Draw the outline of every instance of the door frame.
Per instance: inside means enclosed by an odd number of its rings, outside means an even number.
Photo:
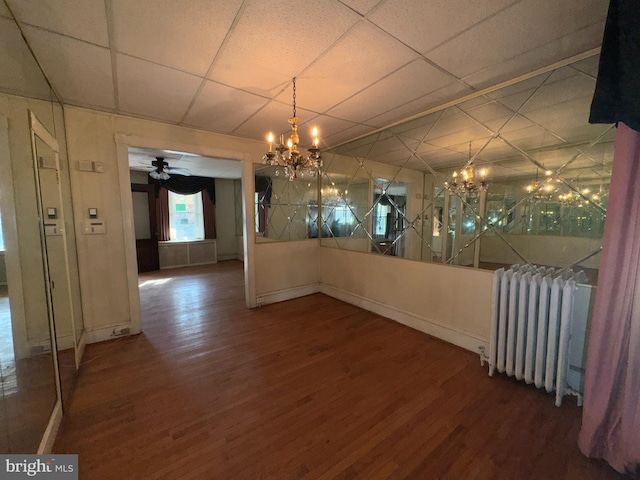
[[[160,269],[159,263],[158,242],[158,226],[156,206],[156,190],[155,186],[151,184],[131,183],[131,192],[147,193],[148,199],[148,209],[150,232],[150,240],[155,240],[156,245],[155,248],[157,262],[156,263],[158,268],[154,270]],[[137,239],[136,240],[136,250],[137,248]]]
[[[140,299],[138,280],[133,213],[132,197],[129,193],[131,182],[129,167],[129,147],[133,147],[188,152],[208,157],[234,160],[242,162],[242,173],[241,182],[243,194],[243,240],[245,303],[248,308],[253,308],[257,307],[256,296],[254,250],[255,242],[255,232],[253,228],[253,210],[248,215],[247,206],[253,209],[254,198],[254,176],[252,154],[245,152],[225,149],[199,144],[183,143],[161,139],[121,133],[116,133],[114,137],[116,148],[116,157],[118,168],[121,209],[122,213],[125,254],[125,261],[127,268],[127,280],[132,334],[140,333],[142,329]]]

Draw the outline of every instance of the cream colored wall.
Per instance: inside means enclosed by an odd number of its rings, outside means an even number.
[[[237,258],[236,220],[235,205],[234,180],[230,179],[215,179],[216,199],[216,224],[217,256],[219,261],[233,259]]]
[[[474,351],[480,346],[487,346],[490,334],[491,310],[492,272],[466,268],[419,262],[392,257],[321,247],[319,251],[319,280],[323,292],[388,317],[435,336]]]
[[[318,259],[320,248],[317,238],[294,242],[276,242],[255,244],[256,295],[258,299],[262,298],[265,304],[284,300],[319,291],[319,280]]]

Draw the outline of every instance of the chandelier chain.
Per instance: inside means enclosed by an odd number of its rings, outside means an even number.
[[[282,167],[286,178],[291,181],[295,180],[300,174],[300,177],[304,176],[304,170],[310,177],[316,177],[321,170],[322,166],[322,158],[320,152],[319,145],[318,130],[314,127],[312,131],[313,142],[306,155],[301,153],[298,148],[299,141],[298,130],[298,122],[296,104],[296,77],[293,77],[292,85],[293,87],[293,117],[287,119],[291,125],[291,134],[285,146],[284,135],[280,135],[280,142],[276,147],[274,152],[273,145],[274,137],[271,131],[268,136],[269,150],[263,157],[264,163],[271,166]],[[279,175],[280,169],[275,169],[275,176]]]
[[[293,77],[293,116],[294,118],[297,116],[296,113],[296,77]]]

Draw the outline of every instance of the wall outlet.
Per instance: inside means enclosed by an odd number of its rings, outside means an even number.
[[[259,307],[263,306],[264,302],[264,298],[262,297],[257,297],[256,302],[257,306]]]
[[[116,327],[113,329],[112,336],[120,336],[127,335],[130,333],[130,329],[127,327]]]

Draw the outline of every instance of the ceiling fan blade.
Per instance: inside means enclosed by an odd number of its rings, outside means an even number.
[[[174,174],[186,176],[191,176],[191,172],[187,169],[181,168],[165,167],[165,171],[171,174]]]

